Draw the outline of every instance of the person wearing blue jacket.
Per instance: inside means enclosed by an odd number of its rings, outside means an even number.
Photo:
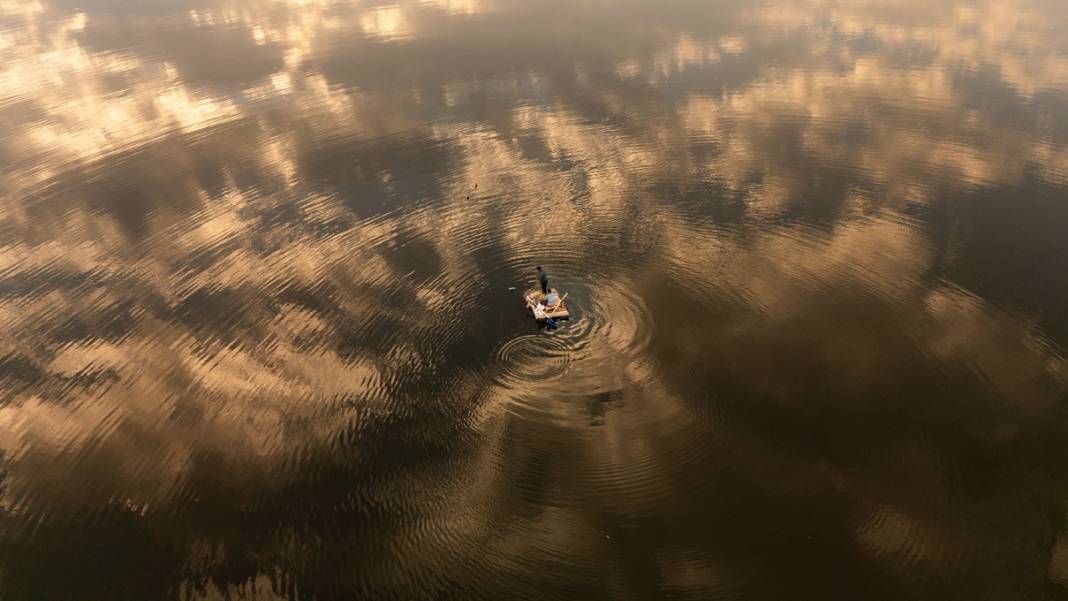
[[[548,283],[548,278],[547,273],[543,270],[541,266],[537,266],[536,269],[538,275],[541,288],[543,294],[547,294],[549,290]]]

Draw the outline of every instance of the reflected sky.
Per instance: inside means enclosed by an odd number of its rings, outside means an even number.
[[[385,3],[331,0],[0,0],[0,347],[2,487],[0,498],[0,587],[14,599],[396,598],[1062,599],[1068,586],[1064,456],[1068,280],[1063,278],[1068,207],[1068,5],[1047,0],[740,1],[534,3],[506,0]],[[551,335],[532,328],[508,287],[525,287],[539,262],[574,303],[577,318]]]

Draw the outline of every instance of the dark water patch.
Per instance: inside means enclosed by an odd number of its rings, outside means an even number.
[[[84,33],[84,47],[91,51],[110,51],[121,50],[134,53],[154,62],[165,62],[177,69],[183,80],[198,86],[224,86],[230,90],[238,89],[278,70],[282,63],[283,47],[270,42],[257,44],[250,29],[234,26],[212,26],[205,24],[197,26],[178,26],[172,19],[158,23],[141,19],[129,21],[125,19],[100,17],[89,20]]]
[[[1060,263],[1043,261],[1039,257],[1063,256],[1065,242],[1059,233],[1068,219],[1058,188],[1051,189],[1041,182],[1032,180],[1025,195],[1012,190],[1000,189],[956,198],[940,207],[930,219],[932,229],[945,245],[944,261],[937,268],[936,274],[959,282],[1000,306],[1023,312],[1039,320],[1043,328],[1058,341],[1068,340],[1068,324],[1061,317],[1058,308],[1068,295],[1063,278],[1058,277]],[[1028,282],[1043,282],[1038,286],[1029,286]]]

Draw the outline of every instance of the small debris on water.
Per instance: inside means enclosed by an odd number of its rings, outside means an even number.
[[[507,289],[510,291],[515,291],[517,287],[511,286]]]

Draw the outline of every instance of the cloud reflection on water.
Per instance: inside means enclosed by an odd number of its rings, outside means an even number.
[[[0,157],[13,166],[0,179],[9,202],[0,211],[5,404],[0,410],[12,590],[51,592],[65,523],[84,515],[85,533],[130,523],[106,542],[120,567],[82,566],[82,585],[103,574],[135,591],[238,589],[258,578],[290,596],[394,590],[441,594],[464,582],[482,593],[649,594],[658,586],[702,597],[729,591],[761,598],[903,591],[934,595],[948,586],[989,594],[1041,589],[1048,561],[1020,549],[1051,548],[1059,530],[1040,513],[1063,512],[1063,467],[1038,461],[1054,452],[1066,371],[1058,350],[1027,310],[1009,311],[954,283],[946,265],[976,242],[932,234],[946,197],[1029,184],[1059,190],[1068,172],[1068,56],[1041,3],[685,3],[668,13],[638,2],[533,8],[517,2],[152,2],[141,11],[10,0],[0,4]],[[586,315],[554,340],[570,357],[557,380],[529,379],[490,361],[518,330],[502,318],[515,302],[493,292],[527,274],[531,257],[548,255]],[[121,576],[124,550],[154,563],[142,577]],[[455,298],[485,298],[467,320],[456,318]],[[821,561],[856,579],[834,584]],[[827,533],[810,555],[797,556],[816,532]],[[768,565],[783,569],[782,583],[765,582]],[[977,462],[994,484],[971,483]],[[1033,580],[994,580],[1008,568]]]

